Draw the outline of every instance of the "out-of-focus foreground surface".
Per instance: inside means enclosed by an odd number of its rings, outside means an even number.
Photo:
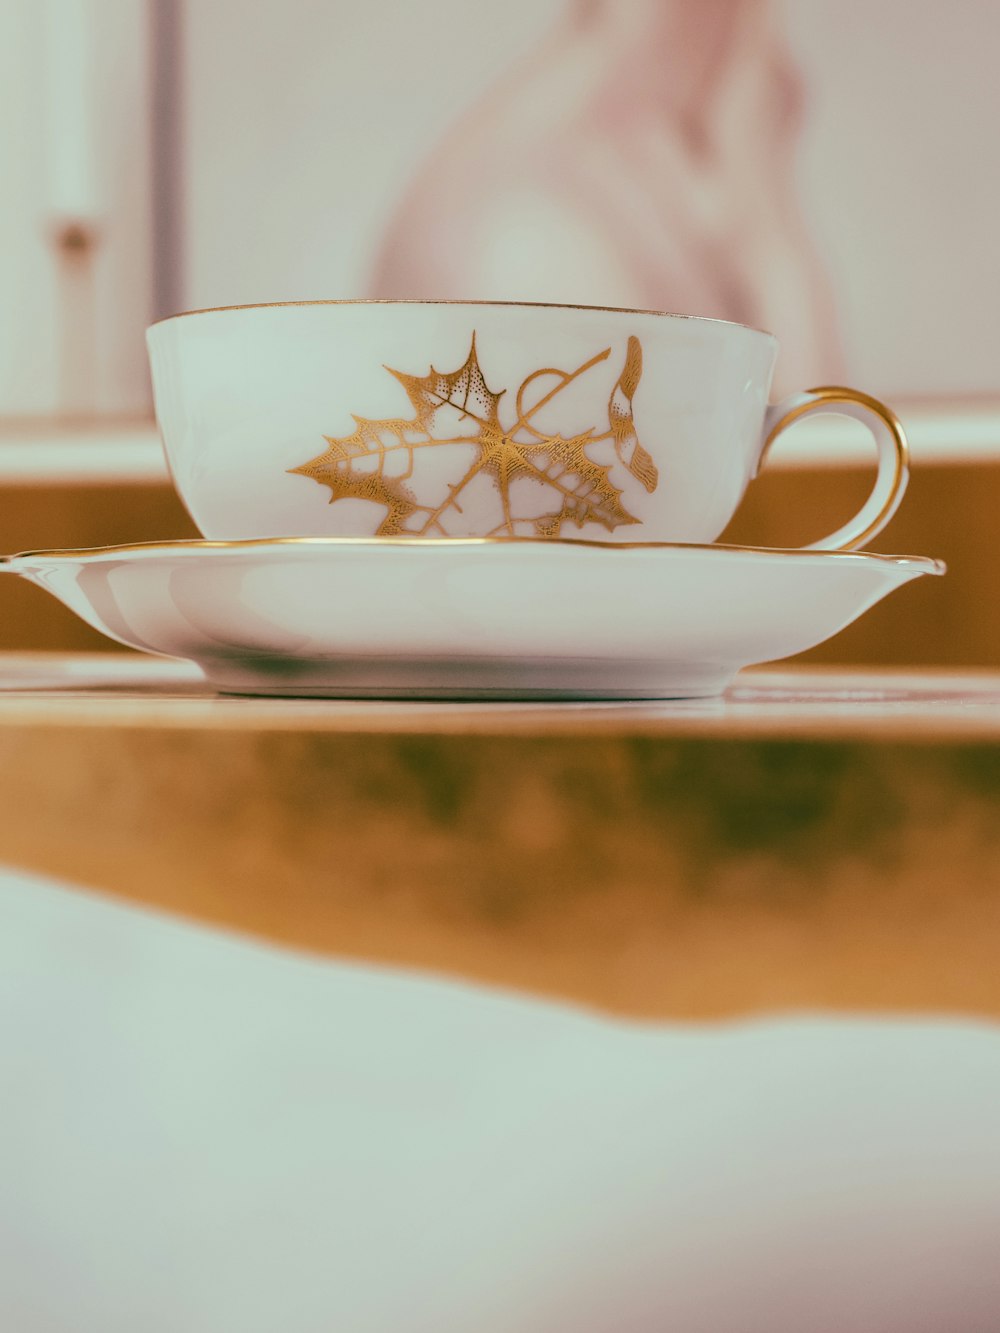
[[[918,1017],[896,1022],[799,1017],[705,1028],[630,1027],[557,1006],[404,974],[311,962],[110,904],[8,871],[0,875],[0,1040],[3,1050],[0,1234],[0,1320],[19,1333],[207,1330],[405,1333],[659,1333],[666,1328],[763,1333],[944,1333],[990,1333],[1000,1322],[996,1236],[1000,1228],[1000,1034],[980,1024]]]

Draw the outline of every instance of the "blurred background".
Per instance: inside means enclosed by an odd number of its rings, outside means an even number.
[[[892,402],[908,425],[917,466],[910,497],[878,545],[949,558],[953,578],[893,600],[813,655],[826,660],[1000,664],[1000,630],[976,609],[991,585],[991,518],[1000,499],[1000,395],[994,327],[1000,268],[993,232],[1000,199],[994,126],[1000,98],[991,62],[1000,34],[1000,11],[987,0],[955,0],[946,13],[930,0],[515,0],[498,8],[432,0],[420,6],[311,0],[0,0],[0,421],[0,491],[5,549],[186,536],[193,529],[167,485],[152,420],[142,331],[151,320],[181,309],[260,301],[376,296],[549,300],[634,306],[719,316],[770,328],[783,343],[774,394],[844,380]],[[739,514],[729,539],[778,546],[808,541],[849,514],[869,482],[865,436],[829,421],[796,431]],[[3,590],[4,647],[99,646],[88,630],[26,584]]]

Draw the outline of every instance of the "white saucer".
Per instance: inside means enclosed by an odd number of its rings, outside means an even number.
[[[194,661],[220,692],[347,697],[646,699],[710,696],[721,692],[741,667],[796,654],[832,636],[897,587],[921,575],[944,573],[944,565],[931,559],[847,553],[785,552],[716,546],[608,545],[561,541],[275,539],[224,543],[186,542],[18,555],[0,565],[44,587],[95,628],[132,648]]]

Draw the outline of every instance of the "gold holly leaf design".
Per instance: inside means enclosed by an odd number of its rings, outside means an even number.
[[[495,394],[489,389],[478,361],[474,332],[469,355],[462,368],[450,374],[441,374],[431,367],[428,376],[418,377],[387,368],[403,386],[416,412],[414,423],[429,434],[433,432],[438,417],[447,406],[458,411],[460,418],[472,423],[488,423],[499,428],[499,403],[504,391]]]
[[[607,530],[639,521],[622,505],[622,491],[611,481],[611,462],[602,463],[586,452],[590,446],[611,440],[614,454],[649,492],[655,490],[659,480],[655,463],[638,440],[633,417],[633,400],[642,372],[642,351],[637,337],[629,338],[624,368],[608,400],[608,431],[598,435],[592,429],[570,436],[544,434],[531,424],[533,418],[572,383],[612,355],[608,347],[571,372],[548,368],[531,373],[521,384],[515,399],[516,419],[505,426],[499,409],[506,390],[494,393],[483,376],[473,332],[468,358],[458,370],[445,374],[432,367],[421,377],[386,367],[404,388],[415,413],[412,418],[371,419],[354,416],[355,431],[344,437],[324,437],[327,448],[318,456],[289,471],[309,477],[331,490],[330,503],[347,498],[366,498],[387,511],[376,531],[377,536],[448,536],[447,517],[462,513],[461,496],[481,476],[492,479],[500,500],[500,522],[485,535],[559,536],[565,525],[599,524]],[[465,472],[448,485],[436,504],[420,503],[406,484],[413,476],[417,451],[448,445],[466,445],[473,451]],[[543,513],[517,514],[512,487],[525,481],[536,483],[552,494],[552,508]],[[530,407],[525,400],[529,388],[543,380],[555,381]]]

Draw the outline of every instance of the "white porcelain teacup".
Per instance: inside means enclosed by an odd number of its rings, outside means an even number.
[[[611,542],[713,542],[728,523],[776,434],[808,412],[836,411],[860,419],[875,437],[878,455],[877,483],[860,513],[814,548],[857,548],[885,526],[899,504],[907,479],[907,443],[890,409],[864,394],[840,387],[809,390],[771,407],[767,400],[778,343],[767,333],[724,321],[628,310],[489,302],[308,302],[225,308],[171,317],[151,327],[148,336],[157,415],[175,485],[201,532],[213,540],[279,536],[580,538]]]

